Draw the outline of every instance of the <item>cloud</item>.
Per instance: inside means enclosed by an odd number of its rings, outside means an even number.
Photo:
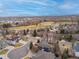
[[[59,8],[62,9],[67,9],[65,10],[69,9],[67,10],[72,9],[73,9],[79,6],[79,4],[74,3],[70,3],[69,2],[65,3],[61,5],[59,5]]]
[[[55,6],[57,3],[58,2],[51,0],[53,1],[45,0],[5,0],[7,1],[7,5],[6,3],[4,3],[6,7],[7,6],[5,9],[6,14],[11,14],[12,16],[12,12],[14,15],[14,13],[18,15],[28,15],[26,14],[31,15],[41,15],[39,14],[44,15],[42,14],[46,15],[45,14],[47,15],[51,12],[47,11],[51,9],[50,8]],[[17,4],[14,4],[15,3]]]
[[[48,1],[50,0],[13,0],[19,4],[25,4],[23,3],[28,4],[29,3],[30,4],[34,4],[43,6],[47,6],[52,7],[50,6],[54,6],[58,3],[56,1],[52,0]]]
[[[36,15],[34,16],[38,15],[36,16],[42,15],[40,16],[47,15],[60,15],[69,14],[73,14],[74,12],[74,14],[78,12],[75,12],[79,10],[78,6],[79,8],[78,0],[73,1],[75,0],[66,0],[64,1],[66,2],[62,2],[65,0],[2,0],[0,2],[0,16],[3,15],[32,15],[32,16]]]
[[[5,8],[4,4],[0,3],[0,13],[3,13],[5,9]]]
[[[46,3],[38,0],[17,0],[18,3],[25,3],[23,2],[28,3],[32,3],[44,5],[48,5]]]

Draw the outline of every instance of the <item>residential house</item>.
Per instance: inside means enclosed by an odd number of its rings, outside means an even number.
[[[68,54],[72,56],[73,55],[72,44],[71,42],[68,42],[64,40],[60,40],[62,41],[59,41],[59,47],[62,55],[64,51],[64,50],[68,50]]]
[[[6,41],[7,41],[7,43],[11,45],[15,45],[21,38],[18,36],[14,37],[10,36],[11,37],[8,37]]]

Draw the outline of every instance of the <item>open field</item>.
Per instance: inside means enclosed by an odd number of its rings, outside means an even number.
[[[47,28],[51,26],[51,25],[60,24],[76,24],[78,22],[55,22],[57,23],[53,22],[42,22],[44,23],[40,23],[37,25],[33,25],[25,26],[21,26],[17,27],[9,28],[9,30],[24,30],[25,28],[25,30],[29,29],[30,30],[38,29],[42,28],[40,29],[45,28]]]
[[[37,25],[33,25],[25,26],[21,26],[17,27],[9,28],[9,30],[22,30],[26,29],[24,30],[28,29],[31,30],[43,28],[47,28],[53,24],[53,22],[42,22],[44,23],[40,23]]]

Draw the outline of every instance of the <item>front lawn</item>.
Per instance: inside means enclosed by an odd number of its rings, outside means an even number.
[[[3,55],[7,53],[8,51],[8,49],[5,49],[0,51],[0,55]]]
[[[21,47],[23,44],[22,43],[18,43],[13,47],[17,48]]]
[[[23,36],[22,39],[23,41],[27,41],[29,39],[25,36]]]
[[[26,57],[23,59],[32,59],[30,57]]]

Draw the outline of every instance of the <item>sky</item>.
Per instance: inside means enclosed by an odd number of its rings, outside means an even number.
[[[79,0],[0,0],[0,16],[54,16],[69,15],[79,15]]]

